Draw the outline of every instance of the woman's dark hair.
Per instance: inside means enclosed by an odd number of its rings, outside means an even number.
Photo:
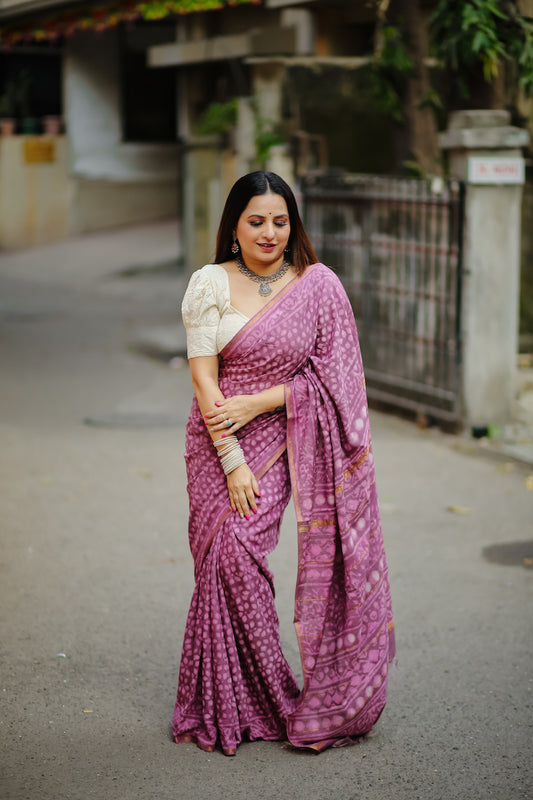
[[[257,171],[245,175],[236,181],[228,195],[221,218],[217,236],[215,263],[221,263],[235,258],[230,249],[233,243],[233,235],[240,217],[252,197],[265,194],[269,191],[284,198],[288,211],[291,230],[288,243],[289,257],[298,274],[303,272],[307,266],[318,261],[301,220],[294,195],[288,184],[278,175],[271,172]]]

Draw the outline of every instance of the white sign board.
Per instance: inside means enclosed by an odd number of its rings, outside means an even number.
[[[473,156],[468,158],[468,182],[474,184],[524,184],[524,159],[520,157],[475,157]]]

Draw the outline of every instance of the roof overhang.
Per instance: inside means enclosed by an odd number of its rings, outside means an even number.
[[[30,14],[47,12],[49,13],[60,12],[64,6],[73,7],[73,0],[0,0],[0,20],[5,20],[17,18]]]
[[[290,55],[296,53],[296,29],[292,27],[269,27],[271,28],[252,29],[246,33],[222,36],[187,42],[176,42],[160,45],[154,45],[148,49],[148,64],[152,67],[184,66],[216,61],[254,57],[277,55]]]

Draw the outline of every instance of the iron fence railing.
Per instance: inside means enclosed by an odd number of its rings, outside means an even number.
[[[354,308],[362,350],[369,397],[454,423],[460,420],[461,372],[461,315],[463,186],[456,180],[420,180],[364,175],[322,175],[308,175],[301,184],[306,228],[320,259],[339,273]]]

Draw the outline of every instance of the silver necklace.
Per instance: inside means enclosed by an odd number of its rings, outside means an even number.
[[[262,276],[255,273],[247,267],[243,260],[240,256],[236,256],[236,260],[238,268],[241,273],[255,282],[260,283],[258,291],[260,295],[265,297],[271,294],[272,290],[269,284],[279,279],[285,275],[290,266],[290,262],[285,259],[279,269],[274,274]]]

